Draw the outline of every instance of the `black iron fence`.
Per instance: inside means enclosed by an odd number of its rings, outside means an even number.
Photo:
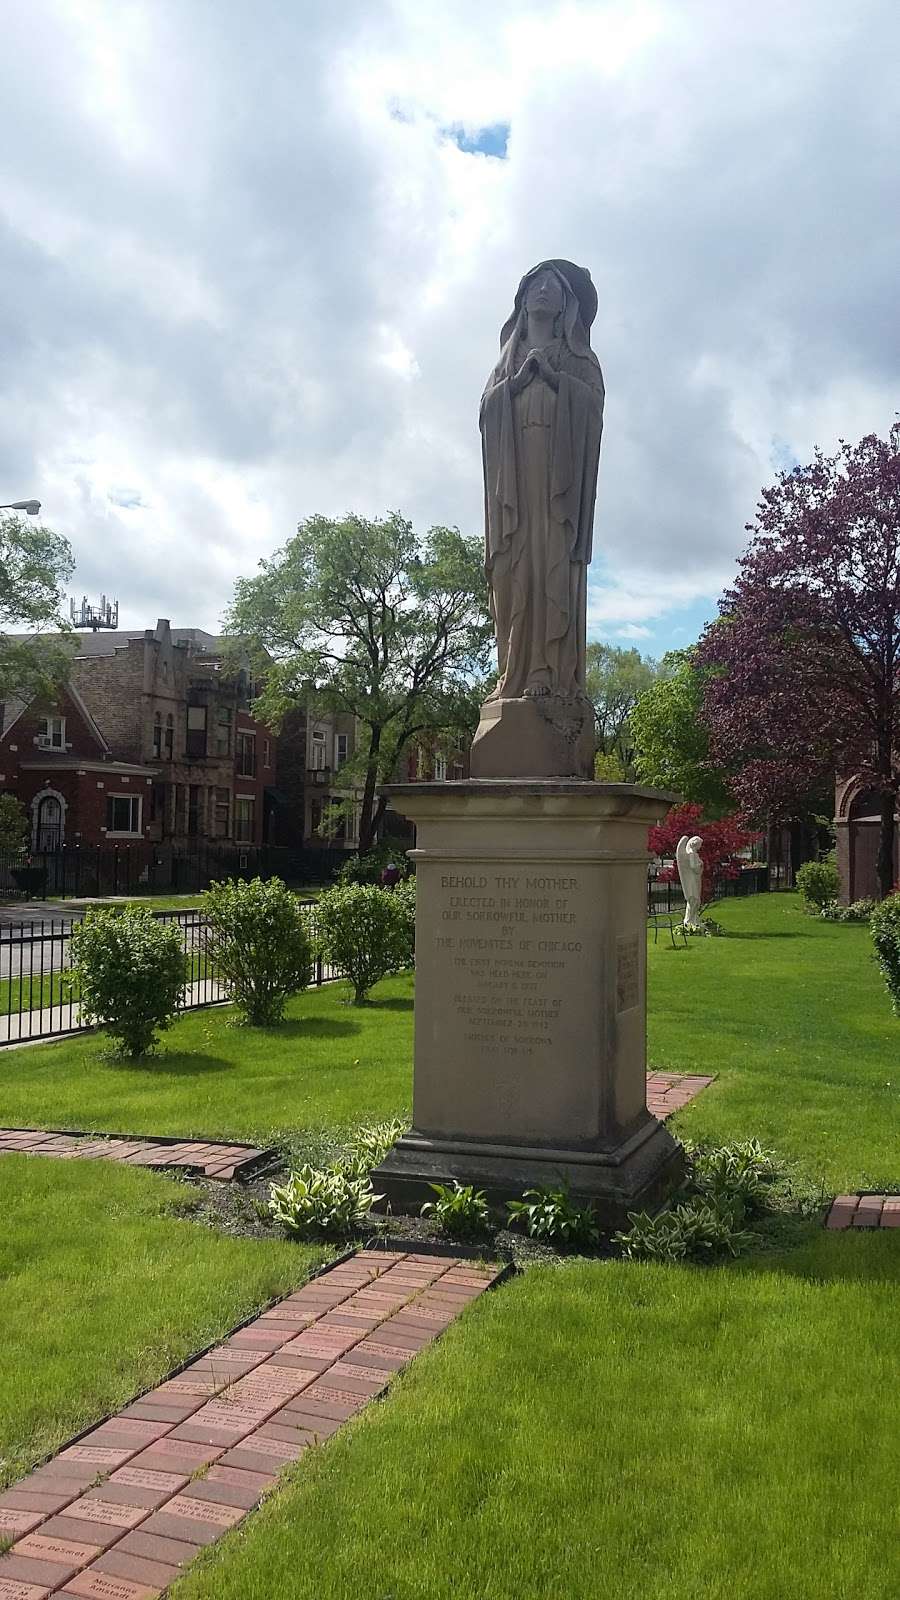
[[[767,863],[748,863],[735,879],[723,879],[718,882],[713,896],[714,900],[760,893],[781,886],[776,878],[773,882]],[[659,873],[652,870],[648,874],[648,912],[653,913],[667,913],[683,909],[685,902],[680,882],[676,874],[673,879],[660,877]]]
[[[198,844],[196,849],[186,850],[172,846],[139,843],[132,845],[66,846],[54,851],[0,852],[0,896],[6,899],[88,898],[163,893],[199,893],[221,878],[281,877],[289,886],[312,886],[331,882],[349,853],[335,848],[302,849],[274,846]]]
[[[0,1046],[87,1030],[89,1025],[82,1021],[78,983],[68,964],[72,925],[82,920],[80,913],[69,917],[0,926]],[[178,925],[187,962],[187,980],[179,1004],[179,1010],[191,1010],[227,1001],[227,989],[217,975],[210,928],[201,915],[195,912],[155,913],[157,920]],[[342,973],[318,956],[315,961],[313,983],[317,986],[340,977]],[[315,948],[319,942],[315,901],[300,903]]]

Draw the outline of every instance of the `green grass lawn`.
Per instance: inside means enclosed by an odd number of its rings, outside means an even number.
[[[88,900],[79,896],[64,897],[46,901],[47,917],[70,915],[74,910],[85,909],[101,904],[119,907],[130,905],[141,905],[157,911],[185,911],[199,908],[202,898],[201,890],[190,893],[176,894],[138,894],[130,896],[109,896],[101,900]],[[323,885],[300,885],[292,888],[298,897],[305,900],[317,898],[323,891]]]
[[[872,958],[868,926],[830,923],[804,914],[796,894],[773,894],[726,902],[715,912],[728,930],[727,938],[692,939],[685,951],[649,944],[649,1060],[657,1069],[720,1074],[716,1085],[699,1096],[674,1124],[692,1137],[724,1141],[752,1136],[801,1163],[807,1176],[833,1189],[895,1187],[900,1183],[900,1022],[892,1014],[884,984]]]
[[[0,1430],[0,1486],[8,1482],[88,1424],[127,1403],[136,1392],[159,1380],[192,1353],[207,1346],[274,1296],[291,1291],[328,1252],[318,1247],[233,1238],[198,1225],[183,1214],[197,1193],[172,1179],[103,1162],[77,1163],[7,1154],[0,1156]]]
[[[238,1537],[231,1537],[173,1591],[173,1600],[507,1600],[869,1600],[896,1600],[896,1494],[900,1466],[896,1370],[896,1237],[819,1236],[788,1260],[714,1270],[578,1262],[559,1268],[536,1268],[484,1298],[414,1363],[389,1399],[298,1464],[292,1479]]]
[[[199,1135],[265,1141],[291,1130],[347,1127],[400,1112],[411,1102],[412,979],[404,976],[381,983],[365,1009],[349,1005],[346,985],[329,985],[289,1002],[286,1022],[275,1029],[237,1027],[231,1008],[206,1009],[182,1017],[164,1037],[160,1055],[135,1062],[113,1057],[109,1042],[100,1035],[85,1035],[56,1043],[0,1052],[0,1125],[64,1127],[89,1131]]]
[[[835,1235],[809,1222],[794,1229],[795,1247],[712,1270],[579,1261],[530,1271],[479,1302],[410,1368],[389,1399],[298,1464],[289,1484],[175,1590],[183,1600],[596,1600],[893,1600],[900,1586],[891,1558],[900,1429],[896,1367],[900,1233]],[[896,1186],[900,1176],[900,1082],[895,1064],[900,1034],[870,956],[867,929],[806,918],[792,895],[728,902],[720,911],[730,937],[649,948],[650,1062],[663,1070],[718,1072],[718,1080],[677,1119],[685,1134],[725,1140],[755,1135],[830,1188]],[[150,1174],[8,1156],[0,1159],[9,1186],[0,1267],[13,1237],[17,1275],[0,1299],[0,1378],[0,1416],[15,1414],[6,1449],[41,1451],[243,1316],[258,1299],[302,1275],[310,1256],[297,1248],[220,1238],[167,1211],[164,1199],[186,1192]],[[338,985],[295,999],[283,1029],[239,1029],[226,1009],[196,1013],[177,1022],[155,1062],[116,1062],[99,1036],[0,1054],[0,1123],[256,1138],[342,1128],[397,1112],[410,1103],[412,979],[396,978],[377,987],[372,1006],[356,1011]],[[126,1331],[111,1342],[103,1320]]]

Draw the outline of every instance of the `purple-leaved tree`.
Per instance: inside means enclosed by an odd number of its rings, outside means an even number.
[[[763,491],[736,582],[720,601],[721,618],[706,631],[697,658],[712,670],[704,696],[703,716],[710,732],[710,757],[728,771],[731,787],[745,812],[790,817],[811,789],[839,772],[857,772],[882,795],[877,877],[882,895],[892,890],[900,698],[900,423],[895,423],[886,440],[870,434],[856,444],[843,443],[832,457],[817,449],[812,463],[781,474],[775,484]]]

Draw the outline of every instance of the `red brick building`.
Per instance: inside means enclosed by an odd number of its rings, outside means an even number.
[[[0,733],[0,788],[18,796],[30,814],[32,850],[45,851],[71,845],[174,845],[182,848],[210,842],[238,847],[274,843],[276,800],[275,739],[248,711],[252,688],[247,672],[226,666],[221,641],[199,629],[173,630],[164,618],[153,630],[76,635],[70,680],[53,707],[6,703]]]

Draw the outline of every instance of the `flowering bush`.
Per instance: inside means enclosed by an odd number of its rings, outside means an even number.
[[[648,849],[663,860],[674,858],[679,839],[684,835],[699,835],[702,839],[701,856],[703,864],[702,900],[705,905],[714,897],[717,888],[722,882],[739,878],[741,871],[740,853],[762,836],[747,830],[738,814],[715,820],[703,820],[703,807],[696,804],[684,804],[671,809],[662,823],[650,829],[648,835]],[[678,880],[677,868],[673,865],[664,867],[659,874],[659,882],[674,882]]]

